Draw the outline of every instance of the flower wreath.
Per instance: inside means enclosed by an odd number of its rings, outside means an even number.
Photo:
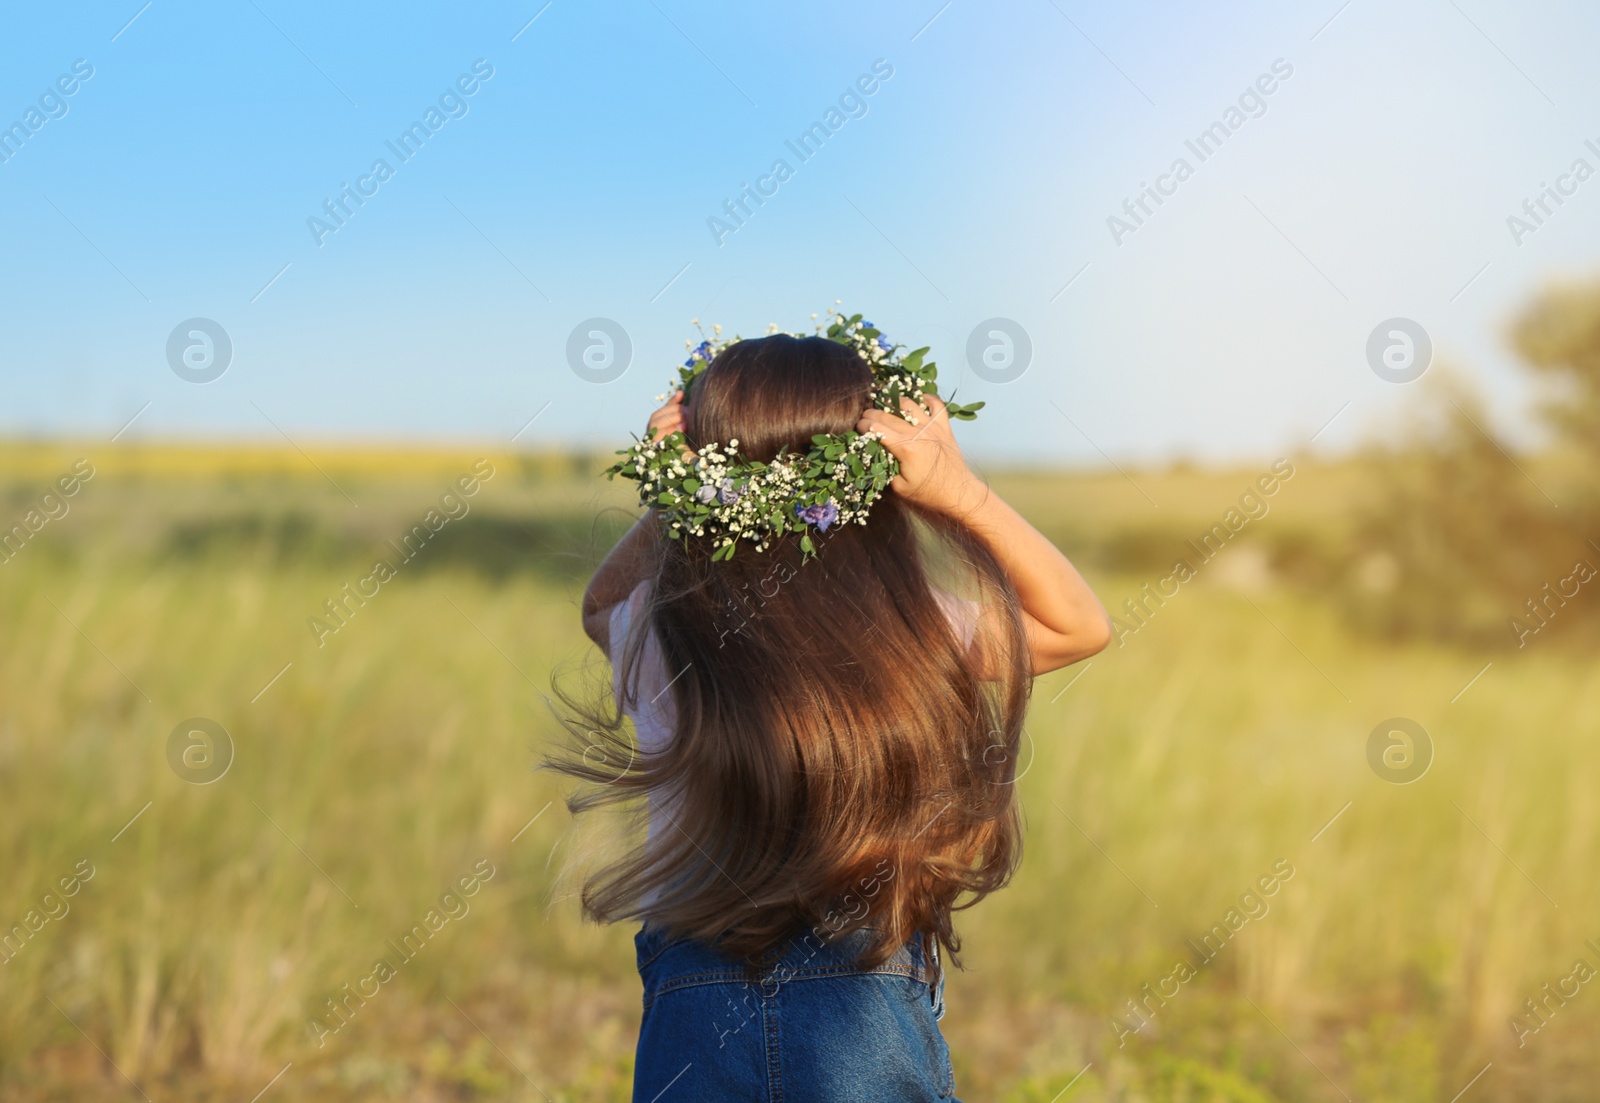
[[[705,442],[691,459],[685,435],[678,430],[661,439],[642,440],[617,454],[623,457],[604,473],[639,481],[641,504],[660,511],[671,538],[709,537],[714,544],[713,561],[732,558],[740,539],[751,541],[760,552],[789,532],[797,532],[804,560],[817,554],[811,530],[824,533],[834,524],[865,523],[869,511],[899,471],[898,462],[882,443],[879,433],[815,434],[808,452],[780,455],[769,463],[739,459],[737,438],[723,443]],[[930,415],[923,396],[937,395],[936,364],[925,359],[928,347],[902,353],[869,321],[830,310],[826,329],[818,322],[816,332],[855,350],[873,369],[872,407],[899,414],[901,397],[912,398]],[[722,340],[718,325],[691,350],[673,387],[687,394],[718,352],[741,339]],[[945,405],[949,417],[971,421],[984,402]]]

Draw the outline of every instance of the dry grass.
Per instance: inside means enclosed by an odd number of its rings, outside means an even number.
[[[305,620],[373,557],[361,542],[314,563],[227,550],[175,559],[162,541],[173,520],[233,510],[300,510],[331,521],[358,513],[295,453],[151,448],[123,451],[12,444],[1,447],[13,513],[77,455],[93,455],[98,477],[0,573],[0,845],[6,858],[0,924],[18,924],[82,858],[96,873],[0,970],[0,1099],[137,1099],[130,1079],[153,1099],[248,1099],[289,1066],[264,1099],[626,1099],[638,1001],[629,931],[583,925],[559,871],[576,842],[553,780],[531,770],[555,729],[542,703],[552,671],[593,660],[574,613],[575,583],[550,574],[408,569],[319,648]],[[1040,681],[1028,727],[1033,751],[1020,787],[1029,822],[1027,863],[1013,886],[962,919],[968,969],[950,980],[947,1030],[967,1100],[1449,1100],[1492,1060],[1467,1100],[1584,1099],[1597,1068],[1587,1040],[1600,1023],[1600,997],[1585,987],[1519,1050],[1507,1020],[1590,951],[1597,905],[1600,680],[1587,657],[1552,647],[1501,660],[1451,704],[1487,658],[1442,647],[1380,647],[1349,635],[1326,609],[1272,586],[1241,592],[1209,567],[1121,648]],[[327,452],[316,461],[361,503],[359,535],[401,529],[479,455]],[[1046,526],[1108,532],[1155,511],[1117,475],[997,478],[997,485]],[[1281,858],[1296,870],[1279,893],[1123,1047],[1111,1023]],[[503,457],[475,509],[499,517],[593,509],[622,495],[574,476],[567,460]],[[321,1044],[308,1024],[381,958],[481,859],[496,872],[435,937]],[[1257,473],[1129,473],[1178,522],[1214,519]],[[1422,781],[1392,786],[1367,767],[1367,733],[1394,714],[1414,718],[1432,734],[1438,757]],[[192,715],[222,722],[238,751],[228,774],[206,787],[183,782],[166,763],[169,732]],[[1274,501],[1275,517],[1310,524],[1362,493],[1350,470],[1303,467]],[[1097,576],[1108,605],[1137,592],[1144,576]]]

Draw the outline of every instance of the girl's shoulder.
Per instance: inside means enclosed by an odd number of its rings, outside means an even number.
[[[643,580],[630,592],[629,596],[615,605],[610,614],[607,656],[614,661],[625,653],[627,640],[649,599],[651,584],[649,580]]]
[[[611,661],[613,693],[619,710],[633,719],[641,752],[652,753],[666,747],[675,726],[673,701],[665,692],[668,682],[660,648],[650,634],[643,638],[630,671],[627,658],[632,634],[641,629],[650,594],[650,582],[644,581],[612,609],[608,642],[608,657]]]
[[[979,602],[953,594],[936,587],[931,590],[932,597],[943,613],[965,649],[971,649],[976,635],[982,607]]]

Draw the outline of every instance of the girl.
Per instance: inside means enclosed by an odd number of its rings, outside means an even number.
[[[617,801],[646,811],[645,841],[589,878],[583,896],[586,915],[600,921],[643,920],[635,940],[645,999],[635,1072],[634,1100],[747,1100],[834,1103],[951,1099],[955,1085],[937,1019],[943,1015],[941,953],[959,963],[952,913],[1005,884],[1019,860],[1021,832],[1013,769],[1031,678],[1100,652],[1111,638],[1105,610],[1067,559],[965,466],[944,404],[912,376],[875,331],[856,325],[837,338],[777,335],[699,351],[710,362],[650,418],[647,441],[663,442],[669,474],[705,470],[703,460],[766,464],[818,447],[828,458],[816,471],[849,472],[849,456],[894,458],[899,472],[875,501],[867,465],[793,511],[804,530],[753,534],[734,517],[741,493],[773,471],[752,466],[681,499],[686,510],[649,510],[603,561],[583,597],[584,628],[613,664],[615,707],[582,710],[569,727],[586,747],[554,767],[593,784],[568,802],[574,812]],[[723,516],[727,537],[707,536],[705,516]],[[889,379],[899,412],[875,408]],[[632,719],[637,743],[625,737],[622,716]]]

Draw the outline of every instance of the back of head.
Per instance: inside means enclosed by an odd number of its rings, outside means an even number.
[[[823,337],[798,337],[780,334],[736,342],[725,349],[695,382],[686,398],[691,446],[738,439],[743,458],[766,462],[783,453],[806,450],[814,433],[840,433],[852,429],[868,402],[874,376],[867,364],[848,347]]]
[[[731,559],[712,561],[713,546],[698,539],[662,540],[645,617],[670,675],[677,727],[664,753],[633,756],[617,714],[589,708],[573,731],[618,743],[610,761],[633,761],[623,775],[573,759],[555,763],[561,771],[599,784],[571,801],[573,810],[645,796],[670,811],[672,826],[593,876],[584,890],[585,909],[601,921],[635,917],[752,957],[811,927],[830,934],[865,927],[875,932],[870,957],[881,961],[917,931],[937,935],[950,951],[958,949],[950,913],[1005,883],[1019,858],[1020,824],[1014,797],[1014,765],[1029,682],[1021,615],[1012,586],[980,538],[954,518],[920,512],[891,493],[876,502],[864,524],[842,524],[817,537],[818,555],[805,562],[791,533],[760,553],[743,547]],[[853,350],[828,339],[775,336],[731,344],[696,380],[686,402],[692,447],[738,439],[741,458],[759,461],[809,448],[812,434],[850,431],[868,404],[873,372]],[[637,671],[644,633],[613,643],[613,658],[628,685]]]

